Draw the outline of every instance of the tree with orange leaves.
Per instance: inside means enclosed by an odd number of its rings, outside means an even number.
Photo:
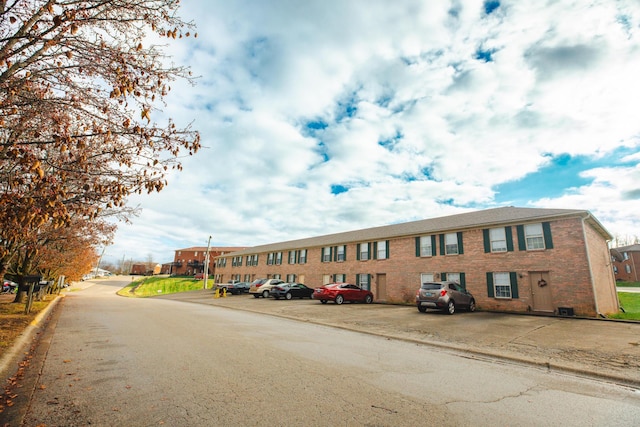
[[[150,35],[172,39],[189,36],[194,25],[183,21],[176,15],[180,0],[1,0],[0,8],[0,276],[13,262],[18,276],[31,273],[15,264],[18,254],[24,260],[37,256],[42,229],[68,227],[74,218],[94,220],[108,214],[127,218],[126,198],[133,193],[160,191],[166,184],[166,172],[181,168],[178,158],[183,153],[193,154],[200,148],[199,134],[188,127],[180,129],[170,120],[163,127],[151,120],[175,79],[192,81],[188,69],[167,64],[161,47],[144,43]]]

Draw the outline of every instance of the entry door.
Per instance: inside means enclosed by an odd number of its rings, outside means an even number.
[[[386,274],[377,274],[376,277],[376,299],[384,301],[385,299],[386,301]]]
[[[548,272],[529,272],[530,282],[530,286],[532,294],[533,306],[533,311],[548,312],[554,312],[554,308],[551,290],[551,284]]]

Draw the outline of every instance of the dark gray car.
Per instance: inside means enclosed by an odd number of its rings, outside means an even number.
[[[472,312],[476,310],[475,299],[471,294],[458,283],[449,281],[442,282],[427,282],[422,284],[416,295],[416,302],[418,310],[423,313],[429,308],[441,309],[445,311],[449,314],[454,314],[458,307],[462,307]]]

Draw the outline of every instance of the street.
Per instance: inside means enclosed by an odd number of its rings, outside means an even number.
[[[69,426],[76,425],[120,426],[219,426],[242,425],[270,426],[451,425],[528,425],[633,426],[640,420],[640,394],[636,389],[459,352],[286,319],[218,307],[161,299],[138,299],[119,297],[114,293],[129,282],[102,281],[82,291],[68,294],[57,309],[52,324],[56,328],[39,350],[47,355],[23,425]]]

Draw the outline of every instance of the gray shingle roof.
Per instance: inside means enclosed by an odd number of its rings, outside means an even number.
[[[609,241],[612,237],[596,219],[586,210],[532,208],[522,208],[509,206],[490,209],[396,224],[344,232],[262,245],[234,252],[234,255],[250,254],[284,250],[301,249],[376,240],[380,240],[398,237],[459,231],[470,229],[484,228],[500,224],[520,223],[547,220],[564,217],[581,217],[589,219],[594,227]]]

